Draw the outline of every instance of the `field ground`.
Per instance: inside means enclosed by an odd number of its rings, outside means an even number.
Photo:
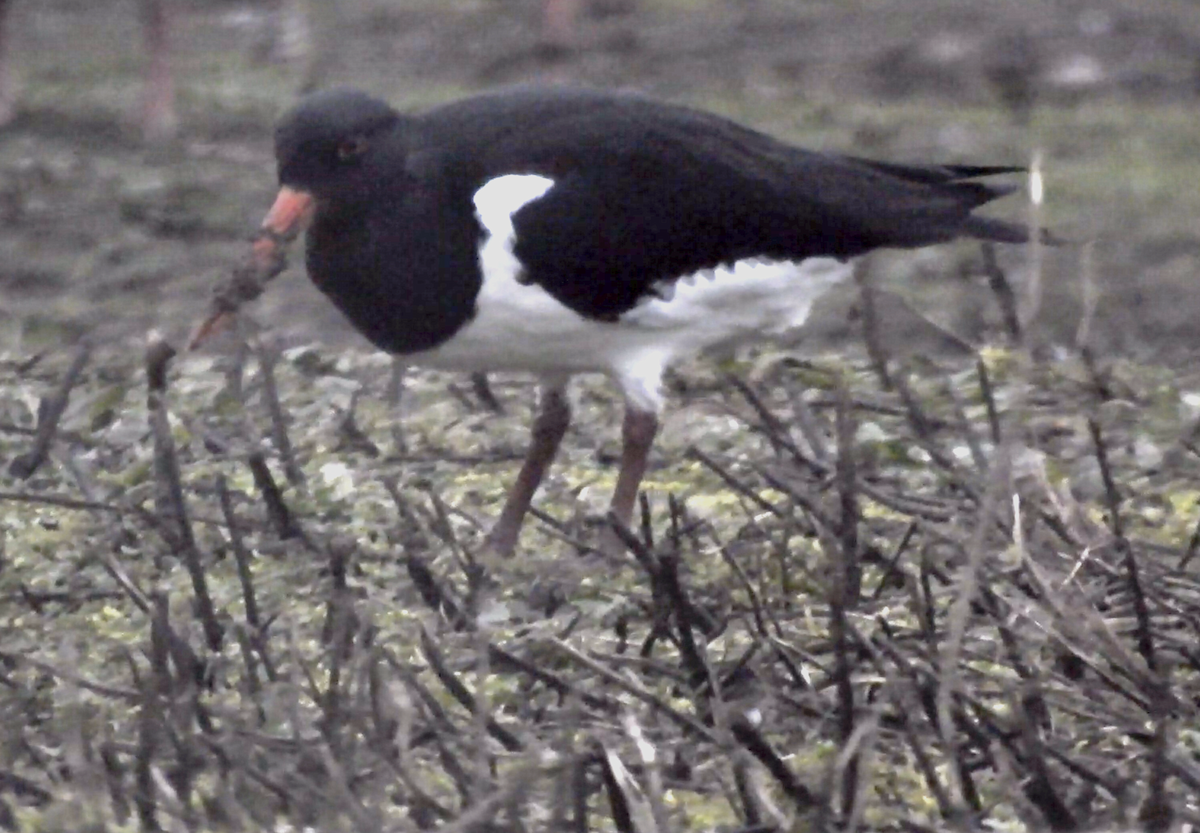
[[[0,635],[0,819],[47,831],[152,819],[164,827],[370,829],[428,828],[678,830],[827,829],[837,819],[873,829],[966,828],[971,817],[1016,829],[1080,830],[1102,825],[1200,822],[1200,654],[1197,317],[1200,9],[1191,4],[906,0],[598,3],[573,54],[552,57],[535,42],[536,3],[489,0],[313,3],[322,83],[353,83],[413,107],[502,83],[536,80],[630,86],[723,112],[799,143],[892,159],[993,163],[1045,159],[1048,223],[1091,245],[1045,252],[1043,302],[1024,349],[1009,348],[979,250],[968,245],[872,258],[882,341],[894,378],[881,379],[864,354],[862,298],[835,298],[796,343],[690,363],[672,375],[669,414],[647,483],[648,518],[623,559],[586,552],[615,469],[616,396],[600,382],[577,387],[578,417],[514,561],[483,564],[498,587],[472,585],[474,548],[524,448],[532,391],[520,376],[492,380],[506,413],[489,413],[459,376],[412,373],[395,419],[387,358],[369,352],[293,269],[256,306],[252,317],[275,336],[251,355],[233,343],[171,363],[163,411],[146,389],[146,332],[179,344],[272,199],[271,121],[294,96],[299,69],[252,62],[253,16],[235,4],[186,2],[177,22],[182,136],[149,149],[136,138],[136,21],[127,5],[56,1],[17,4],[24,110],[0,135]],[[39,417],[79,365],[47,460],[25,479]],[[1040,94],[1028,125],[1001,103],[1000,86],[1017,55]],[[1001,252],[1002,272],[1021,291],[1032,254]],[[1075,348],[1085,297],[1098,291],[1086,356]],[[995,210],[1018,217],[1027,206],[1015,197]],[[176,471],[191,523],[179,523]]]

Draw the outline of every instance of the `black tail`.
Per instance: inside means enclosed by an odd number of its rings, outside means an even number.
[[[947,185],[958,184],[977,187],[981,193],[991,194],[993,199],[1013,192],[1017,187],[1009,184],[999,185],[970,182],[974,180],[999,175],[1027,172],[1026,168],[1019,166],[932,165],[912,165],[880,161],[858,157],[850,157],[856,162],[892,176],[912,182],[931,185]]]
[[[1020,166],[939,165],[909,165],[855,158],[859,162],[888,174],[913,182],[952,189],[955,194],[974,208],[1018,191],[1019,186],[1008,183],[996,184],[973,181],[981,178],[1027,172],[1027,168]],[[961,228],[961,235],[980,240],[1014,244],[1029,242],[1029,228],[1023,224],[992,218],[969,215]],[[1044,245],[1064,245],[1067,241],[1046,229],[1040,229],[1038,239]]]

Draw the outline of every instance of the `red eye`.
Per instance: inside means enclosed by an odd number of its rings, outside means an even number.
[[[337,154],[340,161],[347,161],[355,158],[363,154],[367,148],[367,142],[365,138],[361,136],[357,136],[343,141],[338,145]]]

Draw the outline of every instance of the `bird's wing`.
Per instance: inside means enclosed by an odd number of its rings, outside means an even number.
[[[972,179],[1001,171],[994,169],[894,165],[801,150],[721,118],[683,108],[642,107],[633,100],[547,113],[542,122],[492,142],[479,160],[481,180],[507,174],[537,174],[553,180],[553,186],[512,214],[516,253],[526,277],[584,316],[614,319],[667,282],[698,271],[750,257],[795,260],[818,256],[847,258],[881,246],[917,247],[966,235],[1009,241],[1022,238],[1022,229],[997,221],[970,217],[972,209],[1008,191]]]

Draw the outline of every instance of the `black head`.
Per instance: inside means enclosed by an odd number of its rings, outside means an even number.
[[[403,117],[385,102],[353,89],[332,89],[307,95],[279,121],[275,135],[275,150],[280,184],[312,195],[318,203],[351,202],[360,197],[367,197],[384,176],[387,162],[403,151],[395,142],[396,129]]]

